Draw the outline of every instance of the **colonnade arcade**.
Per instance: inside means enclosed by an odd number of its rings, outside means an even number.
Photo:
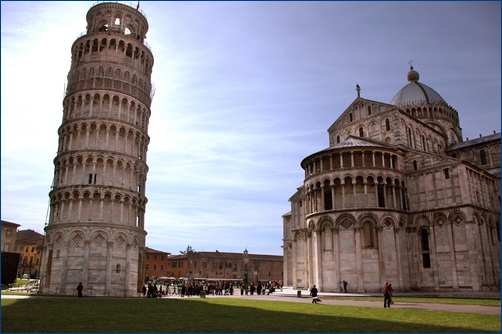
[[[133,44],[130,38],[122,37],[117,34],[116,36],[104,37],[99,39],[92,36],[84,36],[75,42],[72,48],[72,53],[73,57],[72,64],[77,64],[80,62],[99,60],[100,57],[112,58],[115,57],[123,57],[120,62],[124,61],[126,65],[147,76],[151,73],[153,65],[153,57],[147,45],[138,41],[141,45],[146,47],[141,49]]]
[[[444,103],[438,102],[430,103],[426,104],[424,100],[424,106],[411,105],[407,106],[400,106],[405,112],[411,115],[420,119],[444,119],[458,126],[459,122],[458,112],[452,107]]]
[[[134,191],[140,191],[139,186],[145,183],[148,169],[147,165],[136,161],[115,155],[108,156],[96,153],[87,155],[75,154],[60,155],[55,163],[55,179],[54,187],[60,187],[78,185],[82,186],[89,185],[104,185],[112,187],[117,187]]]
[[[54,223],[77,222],[107,222],[144,228],[144,214],[146,202],[146,198],[142,196],[138,197],[136,193],[110,189],[106,190],[102,189],[94,189],[66,190],[63,189],[51,192],[51,218]]]
[[[311,214],[331,210],[351,208],[365,208],[369,207],[380,208],[386,208],[400,210],[407,210],[407,193],[405,182],[389,177],[385,178],[381,176],[375,177],[371,175],[365,176],[360,175],[354,176],[350,175],[341,178],[337,177],[333,179],[326,179],[322,182],[307,182],[305,186],[306,196],[306,214]]]
[[[306,207],[306,214],[310,214],[330,210],[350,208],[363,208],[367,207],[386,208],[401,210],[407,210],[407,201],[406,186],[402,174],[397,171],[398,165],[398,154],[375,150],[368,151],[362,150],[331,152],[307,158],[302,162],[302,166],[305,170],[306,176],[305,185]],[[382,173],[374,174],[374,168],[380,169]]]
[[[139,159],[146,160],[146,152],[149,141],[149,137],[143,132],[131,126],[118,124],[116,122],[82,121],[64,125],[60,127],[59,132],[60,137],[58,150],[60,154],[68,151],[89,150],[97,150],[119,152]]]
[[[333,171],[345,168],[365,167],[372,168],[378,167],[392,169],[398,169],[398,155],[386,152],[375,150],[368,151],[360,150],[351,151],[333,152],[319,156],[305,159],[301,164],[305,171],[305,177],[307,178],[317,173],[328,171]]]
[[[89,65],[81,65],[72,75],[68,83],[67,90],[68,95],[77,93],[86,90],[103,90],[120,92],[132,96],[145,104],[149,107],[155,91],[154,84],[149,84],[134,74],[131,76],[129,71],[116,65],[114,69],[110,66],[105,69],[103,66],[96,67],[91,64]]]
[[[129,123],[147,132],[149,116],[150,118],[150,110],[139,103],[135,102],[132,98],[126,95],[118,94],[113,94],[103,93],[105,94],[96,93],[92,95],[89,93],[84,94],[75,94],[65,100],[64,103],[63,118],[65,122],[76,119],[83,118],[93,118],[98,117],[121,121]]]

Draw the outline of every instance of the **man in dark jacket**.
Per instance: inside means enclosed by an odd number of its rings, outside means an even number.
[[[82,293],[83,289],[83,285],[82,282],[79,282],[78,286],[77,287],[78,296],[79,298],[83,297]]]
[[[315,285],[314,285],[312,289],[310,290],[310,294],[312,297],[312,303],[316,303],[321,300],[317,297],[318,293],[318,290]]]

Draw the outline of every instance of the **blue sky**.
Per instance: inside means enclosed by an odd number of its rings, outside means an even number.
[[[405,84],[410,60],[420,75],[420,81],[435,89],[449,104],[458,110],[465,139],[500,132],[501,88],[501,11],[499,2],[351,2],[321,1],[195,2],[141,1],[140,8],[147,17],[150,27],[146,40],[155,56],[152,79],[156,88],[149,128],[150,141],[147,160],[150,169],[146,189],[148,200],[146,214],[147,246],[176,254],[190,245],[197,251],[241,252],[247,247],[250,253],[282,255],[282,215],[290,210],[288,199],[304,181],[300,163],[303,158],[328,146],[327,129],[356,97],[355,84],[361,85],[361,97],[388,103]],[[86,29],[85,15],[94,1],[1,1],[1,60],[2,72],[1,125],[2,153],[1,218],[42,233],[46,218],[58,139],[57,130],[61,123],[65,81],[70,66],[72,42]]]

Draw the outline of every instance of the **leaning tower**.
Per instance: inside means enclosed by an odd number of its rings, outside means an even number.
[[[151,81],[153,58],[152,52],[144,41],[148,28],[147,18],[138,9],[116,2],[102,2],[93,6],[87,13],[87,32],[79,37],[72,45],[72,59],[66,92],[63,102],[63,119],[58,131],[59,137],[58,153],[54,160],[55,168],[53,185],[50,194],[50,214],[46,231],[41,288],[42,293],[71,295],[80,281],[84,286],[84,295],[103,296],[135,296],[142,285],[143,273],[143,253],[145,242],[144,216],[146,203],[145,188],[148,167],[146,162],[147,148],[149,143],[148,126],[153,91]]]

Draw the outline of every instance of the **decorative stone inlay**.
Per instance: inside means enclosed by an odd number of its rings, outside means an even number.
[[[346,220],[342,221],[340,225],[346,230],[347,230],[351,229],[353,224],[349,220]]]
[[[106,239],[101,233],[98,233],[95,237],[94,235],[93,241],[96,245],[101,246]]]
[[[125,242],[126,240],[122,237],[124,236],[120,235],[116,238],[115,239],[115,244],[118,246],[116,247],[121,247]]]
[[[82,242],[84,239],[84,237],[79,233],[78,233],[73,236],[72,241],[73,242],[75,246],[80,246]]]

